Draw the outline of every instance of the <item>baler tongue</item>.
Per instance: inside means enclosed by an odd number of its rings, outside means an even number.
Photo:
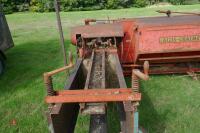
[[[118,108],[119,118],[122,132],[132,133],[138,130],[137,106],[139,105],[138,103],[141,99],[141,95],[138,89],[138,82],[137,73],[143,76],[146,75],[137,70],[136,75],[133,75],[133,88],[127,88],[121,67],[118,57],[116,49],[99,49],[93,51],[89,59],[78,59],[76,65],[75,63],[74,72],[70,76],[68,85],[64,88],[67,90],[55,91],[53,88],[51,76],[52,76],[51,72],[45,74],[45,81],[48,93],[48,95],[46,98],[46,102],[49,103],[49,123],[53,128],[54,132],[73,132],[74,130],[79,110],[83,114],[91,115],[90,120],[90,127],[89,129],[91,133],[103,133],[107,132],[107,123],[108,119],[106,118],[109,107],[107,105],[108,102],[115,102]],[[71,62],[70,65],[63,68],[53,71],[53,75],[56,72],[67,69],[73,66]]]

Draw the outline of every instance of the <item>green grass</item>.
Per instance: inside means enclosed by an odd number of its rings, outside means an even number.
[[[19,132],[26,133],[43,133],[48,131],[45,113],[47,107],[44,101],[45,91],[42,76],[43,72],[52,70],[62,66],[63,62],[59,44],[59,37],[56,26],[56,18],[54,13],[17,13],[6,16],[10,27],[15,44],[15,47],[6,52],[7,58],[7,70],[0,78],[0,133],[7,133]],[[172,76],[152,76],[150,80],[151,81],[141,82],[142,100],[139,110],[140,114],[140,125],[151,133],[200,133],[200,90],[200,81],[195,81],[188,77]],[[144,16],[149,16],[162,15],[154,12],[159,9],[169,9],[177,11],[187,11],[196,12],[200,10],[200,5],[192,5],[190,6],[168,6],[156,8],[135,8],[115,10],[86,11],[82,12],[62,12],[61,14],[66,42],[66,51],[71,50],[75,53],[75,48],[70,43],[69,35],[70,27],[82,24],[85,18],[105,18],[110,17],[110,19],[114,18]],[[78,133],[86,133],[88,130],[89,118],[85,116],[80,116],[78,119],[78,123],[76,131]],[[56,88],[61,88],[64,86],[65,76],[61,74],[54,78]],[[114,121],[114,116],[111,110],[109,120]],[[16,125],[9,124],[12,120],[16,120]],[[111,123],[111,129],[119,126]],[[115,106],[110,109],[114,112]]]

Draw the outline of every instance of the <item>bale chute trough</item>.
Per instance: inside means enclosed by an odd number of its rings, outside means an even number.
[[[49,105],[48,121],[50,130],[56,133],[70,133],[74,132],[78,114],[90,115],[89,133],[104,133],[108,132],[108,120],[106,116],[109,108],[108,103],[113,102],[117,107],[118,116],[120,127],[119,133],[140,133],[145,132],[138,127],[139,116],[137,108],[142,97],[142,95],[139,90],[139,79],[144,80],[149,80],[149,74],[193,73],[200,71],[200,17],[198,14],[190,15],[168,16],[157,17],[137,18],[110,20],[99,20],[89,19],[85,20],[85,25],[75,27],[71,29],[71,43],[77,47],[78,58],[74,64],[70,55],[70,64],[64,67],[44,74],[44,78],[48,94],[45,100]],[[64,90],[59,91],[55,91],[53,87],[52,76],[59,72],[63,71],[71,68],[73,71],[69,77],[69,81]],[[131,76],[132,80],[132,87],[128,89],[125,81],[124,76]]]

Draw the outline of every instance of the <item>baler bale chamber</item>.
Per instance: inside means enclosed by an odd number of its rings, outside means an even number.
[[[190,71],[197,72],[199,71],[200,47],[200,17],[193,15],[186,15],[188,16],[182,15],[184,16],[161,17],[141,18],[133,20],[131,29],[133,29],[134,33],[127,31],[130,37],[129,39],[125,39],[123,44],[124,49],[121,53],[122,57],[121,60],[124,71],[124,73],[130,75],[131,73],[131,68],[138,67],[142,65],[144,61],[148,61],[150,65],[150,74],[164,74],[181,73],[185,73]],[[124,21],[125,25],[130,22]],[[127,40],[131,40],[127,44]]]
[[[75,27],[71,29],[71,38],[72,44],[76,46],[77,50],[78,58],[74,64],[72,61],[72,56],[70,56],[70,61],[69,65],[44,74],[44,79],[48,95],[45,99],[49,106],[48,119],[50,131],[57,133],[74,133],[77,118],[79,114],[90,115],[89,133],[107,133],[109,128],[107,116],[107,113],[109,109],[108,103],[114,103],[117,107],[116,111],[118,116],[120,128],[118,132],[125,133],[141,133],[146,131],[139,129],[139,116],[137,108],[141,99],[141,94],[139,90],[139,79],[144,80],[149,80],[149,74],[193,73],[200,71],[200,17],[197,15],[180,15],[182,16],[135,18],[111,20],[101,20],[89,19],[85,20],[85,25]],[[56,91],[53,86],[52,76],[68,69],[72,69],[73,72],[70,74],[68,82],[64,90]],[[131,88],[127,88],[124,76],[131,76],[132,82]]]

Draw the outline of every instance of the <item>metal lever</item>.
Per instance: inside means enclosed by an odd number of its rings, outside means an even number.
[[[69,65],[65,66],[49,72],[44,73],[43,78],[44,76],[44,81],[47,91],[47,95],[52,96],[54,96],[56,94],[53,88],[53,85],[52,76],[65,70],[67,70],[73,67],[74,66],[73,61],[72,53],[70,51],[69,56]]]
[[[159,11],[155,11],[159,13],[164,13],[169,17],[170,17],[172,13],[181,14],[194,15],[200,16],[200,13],[184,12],[177,12],[169,10],[157,10]]]

